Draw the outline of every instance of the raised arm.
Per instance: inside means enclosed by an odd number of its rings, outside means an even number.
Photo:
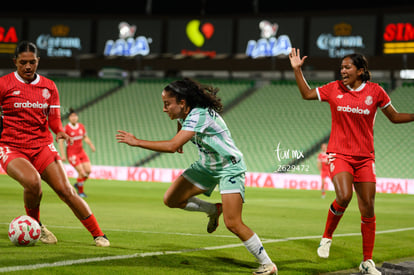
[[[414,114],[406,113],[400,113],[394,108],[392,104],[390,104],[390,105],[383,109],[381,110],[392,123],[405,123],[409,122],[414,121]]]
[[[181,130],[170,140],[158,141],[153,141],[137,139],[134,135],[125,131],[119,130],[116,136],[118,143],[125,143],[131,146],[134,146],[159,152],[165,152],[172,153],[179,152],[179,149],[194,136],[195,132],[191,131]]]
[[[317,92],[316,94],[316,89],[311,89],[303,75],[301,67],[302,67],[307,56],[300,58],[300,50],[298,49],[292,48],[292,50],[290,54],[289,55],[290,62],[295,75],[296,82],[303,99],[308,100],[314,100],[318,99]]]

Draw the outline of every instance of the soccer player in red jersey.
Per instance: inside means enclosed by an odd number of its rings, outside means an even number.
[[[78,192],[79,196],[86,198],[87,196],[84,192],[84,183],[88,178],[91,171],[91,164],[88,156],[83,148],[83,141],[87,142],[93,153],[96,150],[94,145],[90,139],[87,135],[84,125],[78,121],[79,118],[76,112],[72,109],[70,109],[69,114],[69,122],[64,128],[65,133],[71,137],[74,143],[67,143],[66,151],[65,153],[64,146],[64,141],[62,138],[59,142],[59,147],[62,157],[62,161],[68,160],[71,165],[75,168],[78,174],[77,182],[74,185]]]
[[[60,106],[58,91],[54,82],[36,73],[39,61],[36,47],[32,42],[23,41],[16,46],[14,61],[17,70],[0,78],[0,102],[3,118],[3,128],[0,139],[0,163],[8,175],[20,183],[24,189],[24,202],[27,215],[31,216],[41,224],[42,230],[40,240],[45,243],[57,243],[56,237],[40,223],[40,204],[42,196],[41,180],[44,180],[72,210],[76,216],[92,235],[97,246],[107,246],[111,245],[101,230],[87,203],[76,194],[68,179],[59,155],[53,144],[53,137],[49,127],[56,135],[56,140],[64,139],[69,142],[70,138],[64,131],[61,123]]]
[[[321,190],[322,198],[325,198],[326,193],[325,189],[326,185],[326,180],[329,176],[329,172],[328,155],[326,152],[327,150],[327,145],[328,144],[324,143],[321,146],[321,151],[318,155],[317,160],[317,164],[319,171],[320,169],[321,181]]]
[[[361,227],[363,251],[363,260],[359,267],[362,274],[381,274],[375,267],[372,257],[374,245],[376,225],[376,219],[374,208],[376,189],[375,161],[374,150],[373,129],[377,108],[380,108],[387,118],[393,123],[402,123],[414,121],[414,114],[400,113],[394,108],[389,97],[382,87],[375,83],[370,82],[370,75],[366,58],[358,53],[345,56],[341,62],[341,74],[342,80],[338,80],[317,88],[310,88],[303,75],[301,69],[307,56],[300,58],[300,50],[293,48],[289,56],[299,90],[304,100],[315,100],[326,101],[330,104],[332,121],[330,139],[328,145],[330,172],[336,192],[336,198],[331,205],[329,210],[324,234],[317,252],[320,257],[327,258],[332,240],[332,236],[352,197],[354,188],[357,195],[359,209],[361,214]]]

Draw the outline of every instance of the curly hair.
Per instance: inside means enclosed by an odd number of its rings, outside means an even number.
[[[184,99],[191,110],[196,107],[209,108],[214,110],[219,113],[223,111],[223,106],[220,99],[217,95],[219,89],[208,85],[203,85],[196,81],[189,78],[186,78],[172,82],[165,87],[164,90],[171,93],[175,97],[177,101]]]

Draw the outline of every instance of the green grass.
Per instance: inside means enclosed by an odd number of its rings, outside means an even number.
[[[169,184],[161,183],[153,183],[89,180],[86,185],[87,200],[103,230],[111,240],[111,248],[96,248],[92,238],[66,205],[64,205],[45,183],[43,189],[44,193],[41,208],[41,219],[57,237],[59,241],[57,245],[46,245],[38,243],[33,247],[16,247],[8,240],[7,233],[8,224],[14,217],[24,214],[21,186],[7,176],[0,174],[0,268],[58,262],[83,259],[100,258],[105,261],[41,268],[32,270],[9,272],[9,274],[210,274],[250,274],[250,270],[257,267],[253,256],[249,254],[239,240],[227,231],[222,221],[217,231],[211,234],[206,233],[207,216],[199,213],[167,208],[162,201],[163,195]],[[329,260],[317,258],[316,251],[324,226],[329,205],[334,198],[334,192],[328,192],[327,198],[321,199],[318,191],[247,188],[243,215],[245,223],[255,231],[263,241],[268,253],[278,266],[280,274],[315,274],[358,267],[361,260],[362,250],[360,231],[360,215],[354,198],[336,231]],[[413,196],[407,195],[377,194],[376,204],[377,224],[377,232],[394,229],[414,227]],[[373,260],[378,263],[393,259],[414,256],[414,237],[413,230],[398,232],[377,234]],[[217,190],[208,201],[218,201],[220,198]],[[285,238],[305,236],[309,238],[294,240],[281,240]],[[132,255],[110,260],[104,257]],[[175,251],[175,253],[157,254],[157,252]],[[357,233],[351,236],[340,236],[348,233]],[[225,249],[225,245],[236,245]],[[210,250],[200,248],[216,248]]]

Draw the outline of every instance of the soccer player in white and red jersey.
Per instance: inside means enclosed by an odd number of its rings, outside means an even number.
[[[333,234],[352,197],[354,187],[357,194],[358,204],[361,215],[361,227],[363,251],[363,260],[359,267],[362,274],[381,274],[375,267],[372,257],[374,245],[376,225],[376,219],[374,208],[376,189],[375,161],[374,148],[373,129],[377,108],[380,108],[387,118],[393,123],[402,123],[414,121],[414,114],[400,113],[394,108],[389,97],[382,87],[375,83],[370,82],[370,75],[366,58],[359,54],[351,54],[342,58],[340,71],[342,79],[338,80],[317,88],[310,88],[303,75],[301,69],[307,56],[300,58],[300,50],[293,48],[289,56],[299,90],[303,99],[325,101],[330,104],[332,121],[330,138],[327,150],[329,154],[330,173],[335,188],[336,198],[331,205],[328,214],[325,230],[317,252],[320,257],[328,258]]]
[[[64,140],[61,139],[59,142],[59,148],[62,156],[62,161],[68,160],[71,165],[75,168],[78,174],[77,181],[74,186],[77,189],[79,196],[84,197],[84,198],[88,196],[84,193],[84,183],[88,178],[91,171],[91,164],[88,156],[84,150],[83,145],[83,141],[87,142],[93,153],[96,150],[94,145],[90,139],[87,135],[86,130],[83,124],[78,121],[79,117],[75,111],[76,110],[70,109],[69,114],[69,122],[64,128],[65,133],[71,137],[74,143],[67,143],[66,151],[65,153],[64,146]]]
[[[327,146],[326,142],[321,145],[321,151],[318,155],[317,160],[317,164],[319,171],[320,169],[321,181],[321,190],[322,198],[325,198],[326,192],[326,179],[329,178],[329,166],[328,161]]]
[[[75,190],[70,184],[59,155],[53,144],[53,137],[49,127],[56,135],[56,140],[64,139],[69,142],[70,138],[63,130],[60,114],[60,105],[58,91],[54,82],[36,73],[39,61],[36,47],[32,42],[23,41],[18,44],[15,51],[15,56],[13,60],[17,70],[0,78],[0,104],[2,111],[2,118],[3,128],[0,139],[0,164],[9,176],[19,182],[24,187],[24,203],[27,214],[37,220],[41,225],[42,230],[40,240],[45,243],[57,243],[56,237],[40,223],[40,204],[42,196],[41,180],[45,181],[71,209],[76,216],[94,237],[97,246],[107,246],[111,245],[101,230],[87,203],[77,195]]]

